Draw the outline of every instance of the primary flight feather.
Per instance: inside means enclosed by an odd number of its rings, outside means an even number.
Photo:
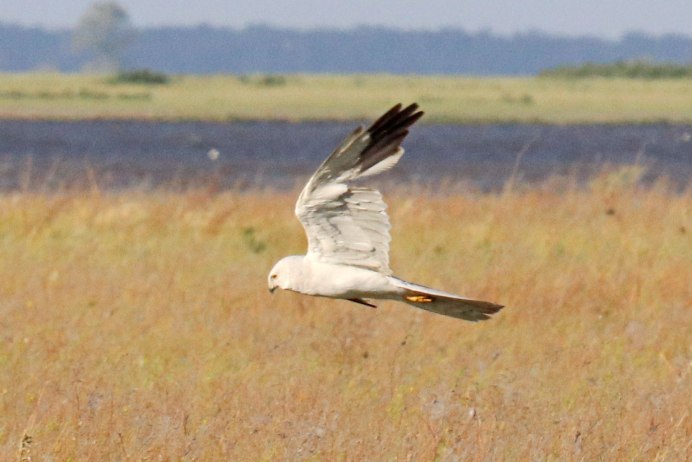
[[[308,251],[306,255],[285,257],[275,264],[269,274],[268,285],[271,292],[278,288],[315,296],[344,299],[372,307],[371,299],[397,300],[428,311],[471,321],[484,320],[501,309],[502,305],[467,298],[404,281],[393,276],[389,264],[390,226],[385,204],[379,191],[369,188],[352,186],[354,180],[383,172],[393,167],[405,153],[401,145],[409,129],[423,114],[414,103],[405,108],[398,103],[367,128],[359,127],[346,138],[320,166],[304,187],[296,203],[295,212],[306,232],[308,239]]]

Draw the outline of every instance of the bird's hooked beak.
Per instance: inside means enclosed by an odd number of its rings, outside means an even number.
[[[269,292],[273,294],[276,289],[278,286],[276,279],[278,278],[278,275],[272,271],[268,279],[268,288]]]

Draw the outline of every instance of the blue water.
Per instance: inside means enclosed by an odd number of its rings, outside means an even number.
[[[84,121],[69,122],[1,120],[0,125],[0,190],[23,188],[48,190],[88,186],[95,183],[102,189],[169,187],[176,188],[213,184],[220,187],[270,187],[284,189],[299,186],[353,127],[353,122],[238,122],[220,123],[198,122]],[[381,181],[439,184],[440,179],[484,190],[500,189],[510,176],[519,156],[518,171],[520,180],[528,183],[544,181],[548,176],[571,174],[582,180],[608,165],[641,163],[647,167],[646,182],[665,174],[678,186],[686,186],[692,176],[692,125],[569,125],[563,126],[507,124],[458,126],[421,124],[414,127],[404,143],[407,153],[397,167]],[[216,161],[209,157],[213,149],[219,152]]]

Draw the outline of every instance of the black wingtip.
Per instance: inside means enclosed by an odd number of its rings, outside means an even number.
[[[376,120],[367,130],[373,138],[395,131],[402,128],[408,128],[424,115],[424,111],[418,111],[419,105],[415,102],[402,109],[403,105],[399,102]]]
[[[407,132],[407,129],[423,116],[425,112],[417,110],[419,107],[417,103],[413,103],[402,109],[403,105],[399,102],[374,122],[367,130],[370,135],[372,140],[372,144],[376,144],[380,140],[394,133],[398,133]]]
[[[366,171],[388,157],[395,154],[398,150],[405,137],[407,136],[409,127],[422,117],[424,113],[418,110],[419,107],[417,103],[413,103],[405,107],[399,102],[386,112],[371,125],[367,130],[370,137],[368,145],[361,154],[358,163],[361,172]]]
[[[371,125],[367,130],[372,133],[378,129],[384,124],[392,117],[399,113],[401,111],[402,105],[401,103],[397,103],[374,122]]]

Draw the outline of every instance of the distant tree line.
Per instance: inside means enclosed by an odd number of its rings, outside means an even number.
[[[501,36],[486,32],[470,33],[457,29],[445,29],[434,31],[407,31],[378,27],[359,27],[346,30],[317,29],[304,31],[264,26],[254,26],[241,29],[221,28],[202,25],[195,27],[169,27],[140,29],[129,37],[128,47],[119,50],[118,58],[123,69],[146,69],[169,73],[237,73],[241,74],[314,72],[323,73],[465,74],[470,75],[535,75],[545,69],[560,66],[638,60],[684,64],[692,64],[692,37],[677,35],[654,37],[638,33],[630,33],[615,41],[588,37],[557,37],[535,32]],[[0,23],[0,71],[60,70],[73,72],[84,69],[94,58],[74,48],[74,34],[69,30],[50,31]]]

